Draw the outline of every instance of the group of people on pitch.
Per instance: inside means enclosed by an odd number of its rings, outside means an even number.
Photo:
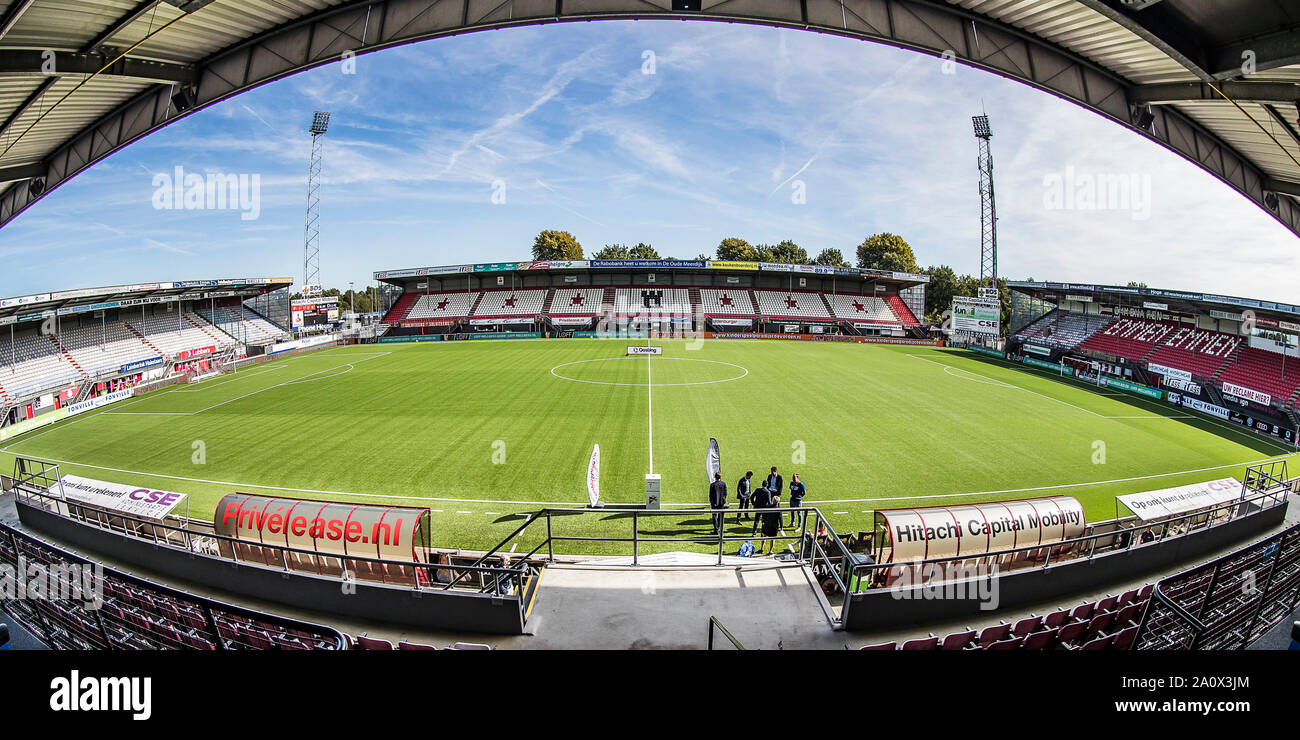
[[[777,536],[784,517],[780,507],[784,482],[776,467],[772,465],[769,475],[756,490],[752,489],[753,471],[747,471],[737,484],[737,497],[739,502],[736,523],[740,524],[743,518],[753,519],[751,535],[757,533],[761,523],[763,538],[773,538]],[[795,526],[806,494],[806,488],[799,475],[794,473],[789,487],[790,527]],[[720,473],[715,473],[709,489],[710,508],[720,510],[728,507],[727,487]],[[713,515],[714,533],[720,533],[723,527],[725,514],[721,511],[715,511]],[[763,544],[767,544],[769,553],[774,552],[775,539],[768,539],[759,545],[757,552],[763,554]],[[749,509],[751,514],[744,514]]]

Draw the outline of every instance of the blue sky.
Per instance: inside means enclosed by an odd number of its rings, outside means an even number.
[[[328,286],[364,285],[376,269],[526,258],[534,235],[544,227],[570,230],[590,254],[606,243],[651,242],[665,257],[694,258],[730,235],[768,244],[791,238],[811,253],[837,246],[847,255],[869,234],[889,230],[907,238],[922,265],[948,263],[961,272],[978,271],[979,207],[971,116],[984,109],[992,119],[999,215],[1000,272],[1007,277],[1117,283],[1138,280],[1156,286],[1297,301],[1300,242],[1257,207],[1182,158],[1077,106],[990,74],[909,51],[807,32],[711,23],[643,21],[566,24],[469,34],[357,57],[353,75],[337,63],[271,84],[195,114],[121,151],[63,186],[0,231],[0,295],[144,281],[268,275],[300,278],[309,120],[314,108],[334,113],[326,139],[321,226],[323,282]],[[237,210],[156,209],[154,176],[180,167],[189,172],[257,175],[261,184],[258,218],[245,221]],[[1150,200],[1111,202],[1106,209],[1063,208],[1058,182],[1074,187],[1096,175],[1122,178]],[[492,201],[503,182],[505,203]],[[807,202],[792,202],[797,187]]]

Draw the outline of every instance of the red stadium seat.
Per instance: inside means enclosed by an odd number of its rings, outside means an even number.
[[[397,648],[400,650],[437,650],[437,648],[433,646],[424,644],[412,643],[403,640],[398,643]]]
[[[963,632],[953,633],[944,637],[940,644],[939,649],[944,650],[960,650],[968,648],[974,640],[976,633],[973,629]]]
[[[390,650],[394,649],[391,642],[382,639],[370,638],[362,634],[355,638],[356,645],[358,650]]]
[[[902,645],[901,650],[907,651],[912,650],[936,650],[939,642],[937,637],[932,636],[925,638],[918,638],[906,641]]]

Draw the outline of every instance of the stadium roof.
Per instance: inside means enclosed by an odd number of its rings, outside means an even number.
[[[45,318],[55,315],[68,315],[92,311],[175,301],[257,295],[292,285],[292,278],[238,278],[229,279],[158,282],[67,290],[0,299],[0,326]]]
[[[574,271],[632,270],[639,271],[664,270],[689,272],[710,271],[818,275],[892,283],[899,283],[901,288],[930,282],[928,275],[849,267],[834,267],[818,265],[710,260],[629,259],[625,260],[581,260],[525,261],[453,265],[378,271],[373,274],[373,279],[399,285],[413,278],[429,277],[444,278],[451,276],[503,272],[529,272],[543,270],[555,272]]]
[[[1300,313],[1300,306],[1277,302],[1204,293],[1131,286],[1112,286],[1092,284],[1047,282],[1008,281],[1008,288],[1019,292],[1056,295],[1057,300],[1065,300],[1067,295],[1104,296],[1121,299],[1123,303],[1161,310],[1171,309],[1185,309],[1206,310],[1227,308],[1232,316],[1224,316],[1220,318],[1239,318],[1242,310],[1250,310],[1260,314],[1281,316],[1285,321],[1283,328],[1293,331],[1300,331],[1300,325],[1293,321]]]
[[[624,18],[697,18],[801,28],[879,42],[951,58],[1007,76],[1068,99],[1136,131],[1186,157],[1250,198],[1298,235],[1300,229],[1300,134],[1296,104],[1300,93],[1300,7],[1273,0],[716,0],[189,0],[9,0],[0,10],[0,226],[85,168],[136,139],[183,116],[266,82],[350,55],[466,31],[555,22]]]

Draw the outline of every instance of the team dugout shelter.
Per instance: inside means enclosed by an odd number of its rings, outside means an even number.
[[[1005,358],[1141,397],[1154,404],[1177,406],[1183,410],[1247,428],[1281,443],[1282,449],[1296,445],[1295,415],[1300,394],[1300,306],[1267,300],[1145,287],[1046,282],[1009,282],[1011,311]]]
[[[425,267],[375,272],[374,279],[402,293],[382,320],[391,335],[442,335],[447,338],[485,336],[503,332],[524,332],[544,336],[567,336],[602,330],[627,331],[805,334],[841,334],[878,337],[925,338],[920,319],[924,316],[926,275],[869,269],[781,263],[665,259],[661,260],[580,260],[499,262]]]

